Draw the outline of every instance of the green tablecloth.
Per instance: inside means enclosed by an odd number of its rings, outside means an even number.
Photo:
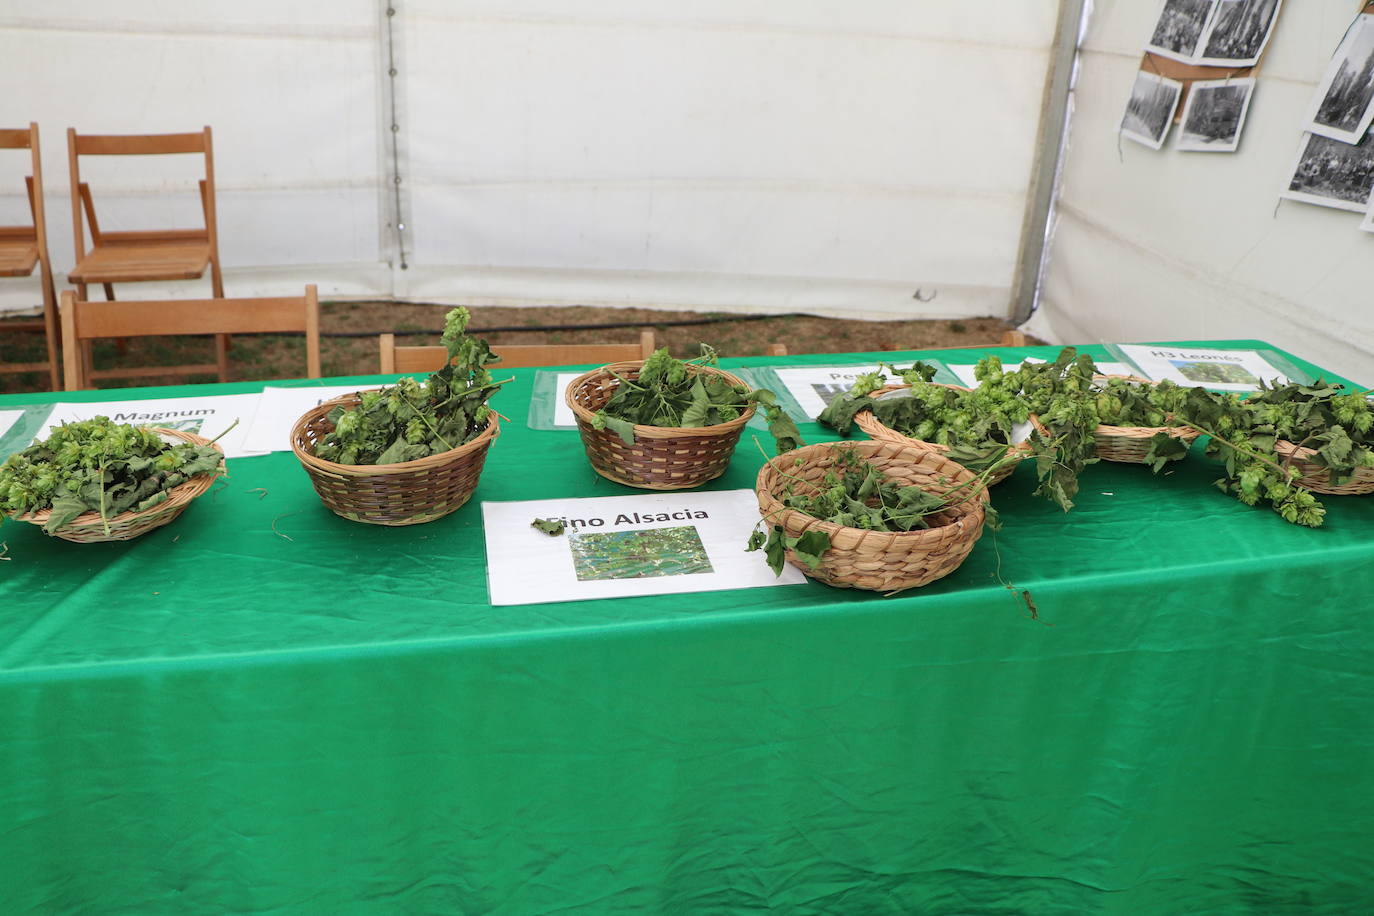
[[[5,914],[705,913],[1346,914],[1374,911],[1374,599],[1374,498],[1329,498],[1326,528],[1302,530],[1211,488],[1216,470],[1197,454],[1159,478],[1136,466],[1093,465],[1071,515],[1030,497],[1034,471],[1025,466],[995,492],[1006,528],[982,539],[955,575],[897,599],[810,584],[707,594],[494,608],[488,605],[479,501],[631,493],[592,474],[576,433],[524,428],[533,371],[520,369],[495,403],[508,417],[472,504],[434,524],[391,530],[346,522],[324,510],[291,453],[231,460],[229,481],[171,525],[130,544],[71,545],[14,522],[0,528],[9,554],[0,564],[0,891]],[[256,390],[243,384],[47,396],[82,400]],[[717,488],[750,488],[762,458],[747,440]],[[1039,620],[996,581],[1032,590]],[[937,358],[972,361],[977,352],[931,352]],[[10,395],[0,408],[42,399]],[[838,360],[789,356],[789,365]]]

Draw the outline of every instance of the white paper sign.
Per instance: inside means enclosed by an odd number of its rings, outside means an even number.
[[[350,386],[298,387],[267,386],[262,390],[256,414],[245,441],[245,447],[261,453],[291,450],[290,433],[296,422],[303,414],[327,400],[364,389],[357,385]]]
[[[860,375],[881,371],[879,365],[852,365],[848,366],[815,366],[775,369],[775,373],[808,418],[814,418],[822,412],[832,400],[848,391]]]
[[[1288,377],[1273,366],[1257,352],[1248,350],[1219,350],[1124,344],[1118,348],[1153,381],[1168,380],[1187,387],[1199,386],[1222,391],[1244,392],[1256,390],[1261,380],[1289,383]]]
[[[566,401],[566,395],[567,389],[571,382],[585,373],[579,372],[570,372],[566,373],[557,373],[555,387],[557,393],[554,407],[553,422],[555,426],[577,427],[576,417]]]
[[[778,578],[767,565],[762,551],[745,552],[745,544],[759,517],[757,501],[752,489],[711,492],[647,493],[631,496],[482,503],[488,562],[489,595],[492,606],[684,593],[804,583],[802,574],[788,564]],[[563,535],[551,536],[531,526],[535,519],[563,519],[567,526]]]
[[[975,364],[959,364],[946,366],[968,387],[977,387],[978,381],[975,375]],[[1136,375],[1136,369],[1124,363],[1110,362],[1095,362],[1100,373],[1110,375]],[[1046,360],[1034,357],[1027,357],[1022,361],[1034,363],[1042,363]],[[1004,370],[1013,367],[1008,364],[1004,364]]]
[[[0,410],[0,439],[3,439],[6,434],[24,414],[24,410]]]
[[[213,439],[220,436],[238,420],[238,425],[217,441],[228,459],[262,453],[248,450],[243,443],[255,416],[259,397],[257,393],[246,394],[180,398],[82,403],[56,403],[36,438],[46,438],[52,429],[64,422],[74,422],[105,415],[115,422],[176,429]]]

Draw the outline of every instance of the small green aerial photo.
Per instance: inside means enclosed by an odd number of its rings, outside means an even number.
[[[714,571],[695,525],[668,528],[607,532],[573,532],[568,538],[576,575],[579,581],[644,578],[709,573]]]

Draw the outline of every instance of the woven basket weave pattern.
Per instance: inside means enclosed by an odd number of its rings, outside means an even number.
[[[1150,449],[1150,440],[1157,434],[1163,432],[1189,446],[1201,435],[1200,431],[1190,427],[1124,427],[1101,424],[1093,432],[1097,456],[1102,460],[1123,463],[1143,464]],[[1122,379],[1137,384],[1154,385],[1150,379],[1129,375],[1097,375],[1095,379]]]
[[[53,536],[72,542],[87,543],[130,540],[169,523],[179,516],[195,498],[207,491],[217,477],[224,472],[223,460],[215,473],[198,475],[171,489],[166,500],[144,511],[129,510],[108,519],[109,534],[99,512],[92,511],[82,514],[54,532]],[[151,431],[165,439],[199,445],[209,445],[222,452],[222,447],[200,436],[184,431],[153,427]],[[50,519],[51,509],[13,517],[18,520],[42,526]]]
[[[1337,486],[1331,485],[1329,470],[1307,459],[1316,453],[1314,449],[1297,447],[1294,443],[1286,440],[1278,440],[1275,445],[1275,450],[1282,459],[1284,464],[1296,468],[1302,476],[1297,480],[1298,485],[1318,493],[1329,495],[1367,495],[1374,492],[1374,468],[1357,468],[1352,478],[1344,484]]]
[[[569,384],[564,398],[575,416],[585,450],[594,470],[603,477],[631,487],[654,490],[679,490],[698,486],[720,476],[725,472],[743,429],[755,411],[751,404],[736,420],[708,427],[682,428],[635,425],[635,444],[628,445],[611,429],[597,430],[592,424],[593,415],[609,401],[619,384],[618,376],[632,380],[638,377],[644,361],[629,361],[609,365],[586,373]],[[738,377],[714,367],[688,364],[688,372],[715,374],[734,386],[748,388]]]
[[[862,411],[855,415],[855,423],[872,439],[902,445],[908,445],[944,456],[948,454],[949,447],[939,443],[928,442],[907,436],[885,425],[870,411]],[[1007,479],[1030,453],[1030,447],[1025,443],[1019,443],[1012,447],[1011,454],[1019,456],[1017,461],[1009,462],[1001,467],[988,478],[987,485],[991,487]],[[907,389],[909,385],[889,385],[871,392],[869,397],[876,398],[889,392]],[[971,389],[953,385],[940,385],[951,389],[967,391]]]
[[[841,526],[783,506],[782,500],[791,477],[818,484],[835,464],[835,448],[852,448],[879,469],[893,484],[942,491],[976,478],[972,472],[933,451],[895,443],[874,441],[841,445],[825,444],[806,446],[773,459],[760,470],[755,490],[765,525],[780,524],[788,536],[797,537],[814,528],[829,534],[831,545],[815,571],[788,550],[787,561],[807,575],[834,586],[889,592],[922,586],[952,573],[963,562],[982,533],[985,516],[983,499],[973,498],[930,518],[938,527],[908,532],[880,532]]]
[[[318,459],[313,453],[315,445],[335,429],[326,416],[336,406],[352,407],[361,401],[356,392],[322,403],[299,418],[292,431],[293,450],[325,506],[341,517],[355,521],[386,526],[401,526],[425,523],[446,516],[463,506],[475,491],[490,444],[499,434],[497,416],[492,412],[485,430],[472,440],[455,449],[407,462],[384,465],[345,465]]]

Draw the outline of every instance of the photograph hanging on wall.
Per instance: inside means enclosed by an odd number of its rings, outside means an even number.
[[[1274,28],[1282,0],[1220,0],[1200,44],[1199,56],[1195,63],[1212,66],[1249,67],[1258,64]]]
[[[1356,146],[1325,137],[1308,133],[1303,135],[1297,159],[1286,187],[1280,194],[1284,198],[1363,213],[1368,207],[1374,182],[1374,145],[1368,136]]]
[[[1167,57],[1186,62],[1194,62],[1199,52],[1203,36],[1210,22],[1217,0],[1166,0],[1161,10],[1154,30],[1146,46],[1146,50]]]
[[[1374,119],[1374,14],[1360,14],[1346,33],[1317,89],[1309,112],[1307,129],[1314,134],[1351,144],[1359,142]]]
[[[1188,151],[1233,152],[1238,148],[1241,133],[1256,83],[1254,77],[1228,80],[1198,81],[1192,83],[1184,107],[1176,143],[1176,149]]]
[[[1182,88],[1180,82],[1142,71],[1137,76],[1119,131],[1125,137],[1157,150],[1162,147],[1177,108]]]

